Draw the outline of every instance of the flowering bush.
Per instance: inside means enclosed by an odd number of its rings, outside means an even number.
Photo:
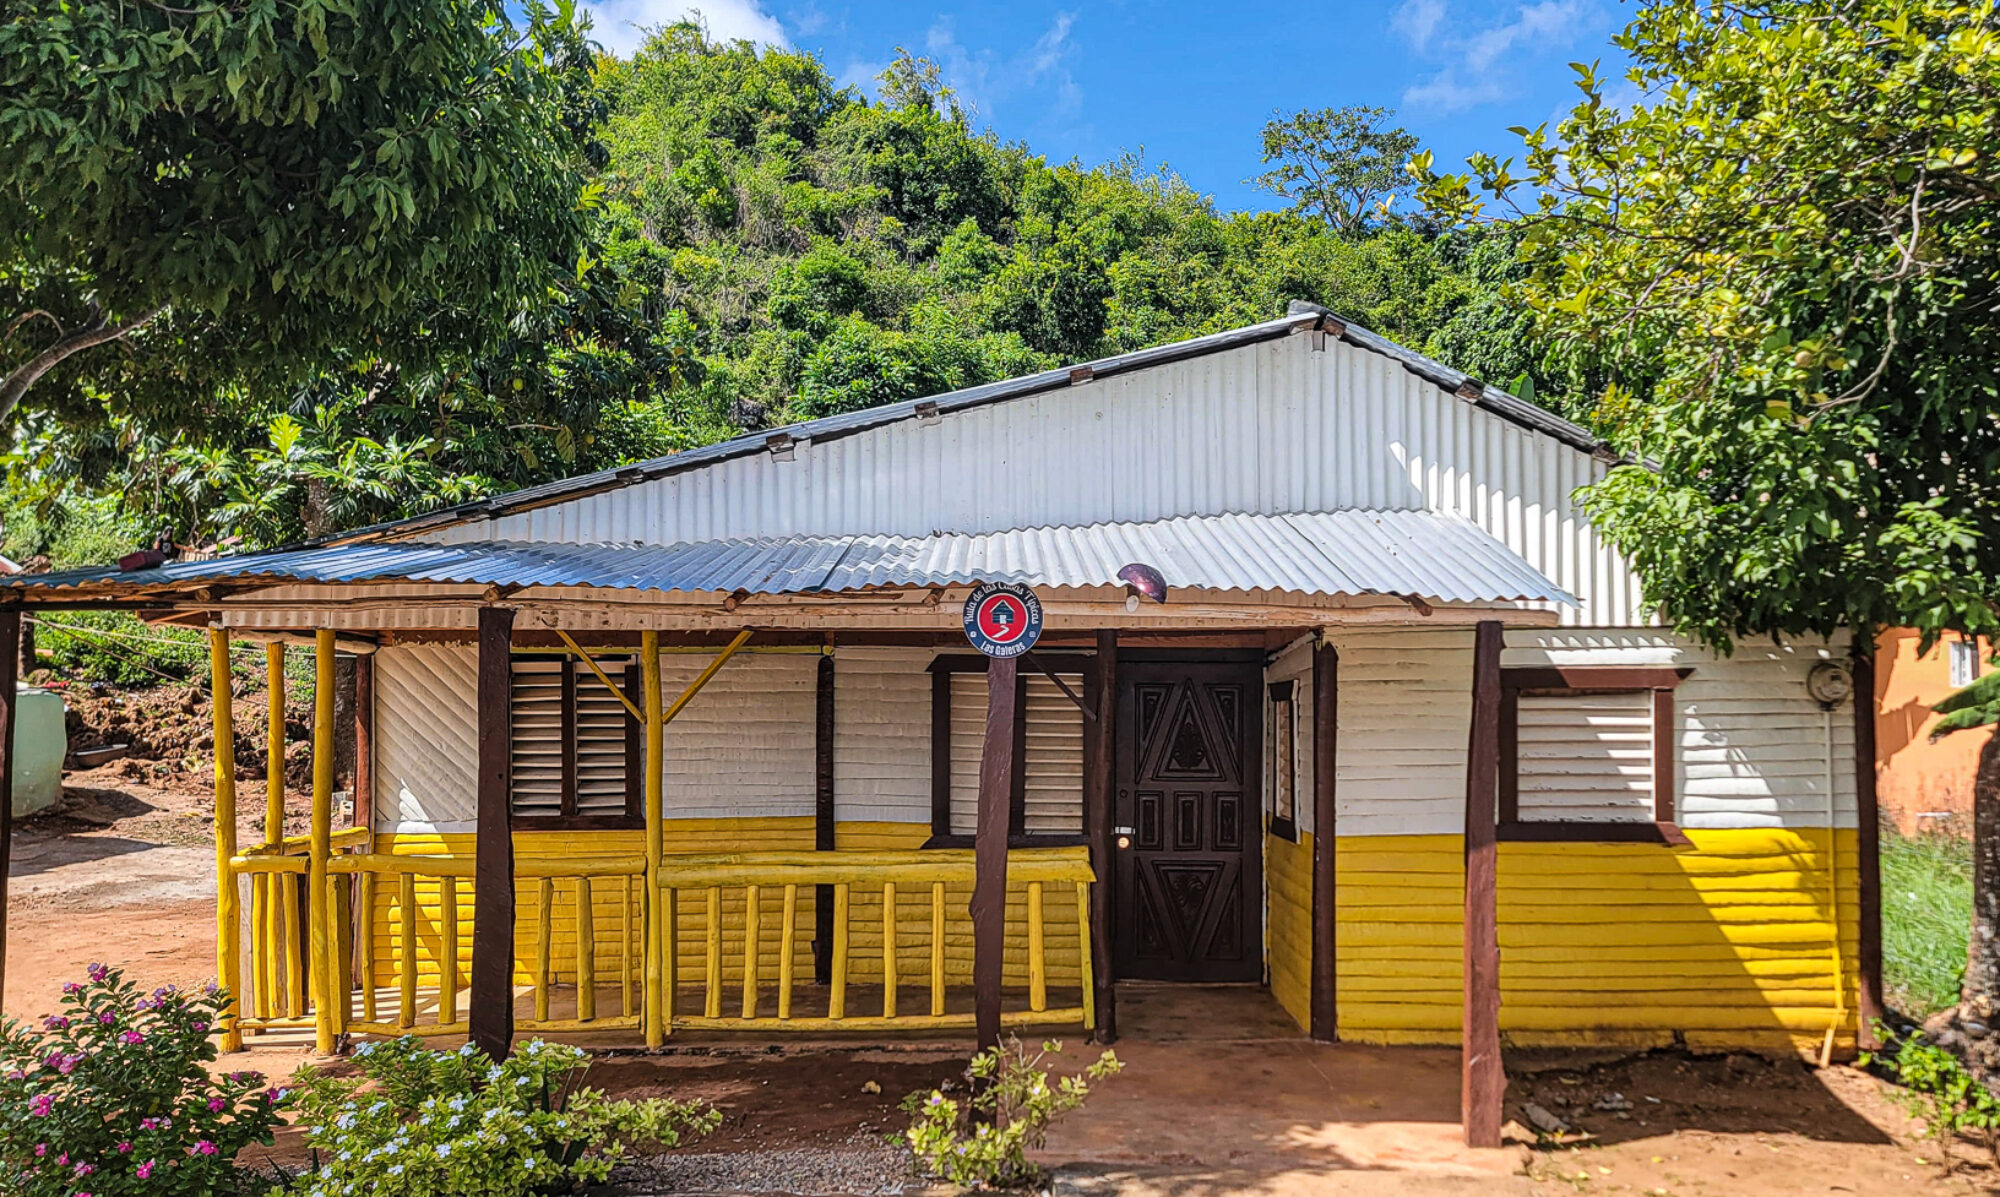
[[[902,1107],[913,1116],[905,1137],[915,1154],[931,1173],[965,1187],[1022,1187],[1039,1179],[1039,1172],[1026,1160],[1026,1152],[1042,1146],[1052,1120],[1081,1106],[1089,1092],[1089,1084],[1118,1072],[1123,1064],[1108,1050],[1081,1073],[1059,1076],[1053,1084],[1043,1062],[1063,1049],[1059,1041],[1050,1040],[1032,1054],[1012,1035],[1003,1044],[974,1056],[966,1073],[973,1092],[965,1107],[939,1090],[908,1095]]]
[[[30,1197],[113,1197],[124,1194],[179,1194],[207,1196],[256,1189],[259,1182],[234,1168],[237,1151],[252,1143],[270,1144],[283,1092],[264,1089],[261,1074],[240,1071],[213,1078],[202,1066],[218,1054],[209,1033],[225,1005],[224,995],[212,986],[196,995],[168,987],[144,995],[116,969],[93,963],[85,981],[65,984],[61,1012],[44,1019],[37,1028],[11,1019],[0,1025],[0,1191]]]
[[[412,1036],[386,1044],[364,1044],[354,1052],[360,1077],[343,1079],[304,1068],[294,1078],[317,1165],[292,1187],[310,1197],[441,1197],[476,1194],[486,1197],[569,1190],[577,1181],[602,1182],[625,1151],[635,1144],[676,1145],[684,1133],[706,1133],[719,1122],[719,1113],[703,1105],[662,1100],[610,1100],[602,1091],[579,1087],[587,1054],[575,1047],[531,1040],[503,1062],[492,1063],[469,1044],[456,1052],[426,1052]]]

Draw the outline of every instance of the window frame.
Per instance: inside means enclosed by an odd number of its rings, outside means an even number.
[[[572,653],[557,651],[516,653],[509,662],[509,739],[510,761],[513,744],[513,707],[514,663],[535,660],[558,660],[564,665],[562,716],[563,771],[562,812],[555,814],[521,814],[515,810],[511,764],[509,774],[508,819],[510,831],[644,830],[643,787],[644,766],[643,725],[625,710],[625,808],[622,814],[584,814],[576,812],[577,729],[575,695],[577,685],[603,686],[603,682]],[[637,657],[626,664],[621,674],[605,671],[623,682],[625,697],[636,703],[643,689]]]
[[[991,659],[979,654],[939,653],[926,668],[932,677],[931,781],[931,833],[922,848],[970,848],[976,846],[976,836],[951,833],[951,680],[953,673],[987,673]],[[1076,833],[1030,833],[1025,830],[1026,773],[1022,766],[1026,748],[1026,688],[1029,672],[1040,673],[1033,663],[1023,662],[1017,671],[1013,754],[1015,761],[1009,799],[1009,847],[1068,847],[1088,845],[1089,838],[1081,825]],[[1083,679],[1081,698],[1091,710],[1099,708],[1091,653],[1035,653],[1036,661],[1053,673],[1078,673]],[[1095,738],[1086,732],[1083,737],[1085,801],[1095,755]]]
[[[1981,675],[1983,662],[1979,644],[1976,639],[1958,637],[1947,641],[1947,682],[1954,688],[1962,688],[1976,682]],[[1959,680],[1961,660],[1964,666],[1965,680]]]
[[[1298,844],[1299,753],[1297,679],[1285,679],[1266,683],[1266,690],[1271,706],[1266,722],[1271,732],[1271,761],[1267,775],[1271,780],[1271,798],[1268,834]],[[1290,782],[1291,811],[1289,815],[1281,813],[1280,800],[1281,776]],[[1281,704],[1286,710],[1285,730],[1289,733],[1289,744],[1281,743],[1276,713]],[[1289,767],[1281,773],[1277,767],[1280,753],[1288,753]]]
[[[1676,687],[1695,671],[1690,668],[1655,668],[1604,666],[1564,667],[1503,668],[1501,676],[1497,837],[1502,841],[1564,843],[1647,843],[1684,848],[1692,843],[1676,822],[1677,733],[1679,724]],[[1621,693],[1651,693],[1653,820],[1629,822],[1597,822],[1521,819],[1519,808],[1519,699],[1524,696],[1557,697]]]

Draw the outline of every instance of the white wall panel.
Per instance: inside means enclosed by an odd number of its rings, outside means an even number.
[[[383,648],[375,654],[375,706],[374,743],[377,804],[376,831],[471,830],[477,814],[477,653],[470,645],[414,645]]]
[[[1575,488],[1601,477],[1605,467],[1588,455],[1458,399],[1379,354],[1333,341],[1316,351],[1311,336],[1294,336],[944,415],[935,421],[906,420],[819,443],[799,443],[784,462],[764,452],[520,514],[441,530],[435,539],[656,543],[801,534],[970,532],[1235,512],[1277,513],[1351,507],[1437,510],[1462,515],[1485,528],[1585,604],[1564,619],[1580,625],[1638,625],[1646,622],[1627,565],[1598,541],[1569,498]]]
[[[666,818],[812,817],[815,805],[816,656],[806,654],[745,654],[732,658],[666,728],[664,799]],[[662,688],[670,703],[711,661],[705,654],[667,654],[662,657]]]
[[[838,648],[835,657],[835,730],[834,763],[836,816],[839,821],[879,821],[929,824],[931,812],[931,676],[927,671],[933,650],[883,647]]]

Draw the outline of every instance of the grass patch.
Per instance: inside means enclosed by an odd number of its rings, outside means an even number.
[[[1970,841],[1941,833],[1904,838],[1885,827],[1881,850],[1883,939],[1885,996],[1892,1007],[1917,1019],[1956,1003],[1967,957],[1972,895],[1972,858]]]

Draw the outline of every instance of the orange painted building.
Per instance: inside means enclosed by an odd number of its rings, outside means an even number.
[[[1983,735],[1977,732],[1961,733],[1933,743],[1928,736],[1937,719],[1931,705],[1991,667],[1992,644],[1947,638],[1920,655],[1921,635],[1908,628],[1888,630],[1878,637],[1875,688],[1877,719],[1877,789],[1881,812],[1906,834],[1943,829],[1970,836],[1973,779]]]

